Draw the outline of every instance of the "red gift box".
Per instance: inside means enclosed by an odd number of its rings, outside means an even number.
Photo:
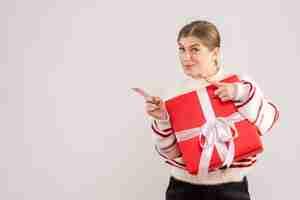
[[[261,140],[256,127],[240,114],[232,101],[223,102],[213,94],[217,87],[212,84],[204,88],[179,95],[165,101],[165,105],[170,117],[170,121],[178,142],[186,168],[190,174],[207,173],[212,170],[219,168],[225,165],[229,166],[234,160],[239,160],[260,153],[263,149]],[[221,81],[231,83],[240,81],[235,74]]]

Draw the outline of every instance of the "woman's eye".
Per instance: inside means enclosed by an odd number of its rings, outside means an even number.
[[[194,52],[199,52],[201,50],[197,48],[192,48],[191,51]]]
[[[184,48],[182,47],[177,48],[180,50],[178,51],[184,51]]]

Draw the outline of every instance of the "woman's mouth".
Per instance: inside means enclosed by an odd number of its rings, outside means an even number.
[[[188,69],[192,67],[194,65],[184,65],[186,69],[187,67]]]

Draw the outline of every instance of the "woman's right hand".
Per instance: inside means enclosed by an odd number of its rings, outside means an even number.
[[[154,118],[158,120],[168,120],[169,118],[168,114],[163,101],[160,97],[154,96],[150,96],[146,98],[146,104],[145,106],[147,114]]]

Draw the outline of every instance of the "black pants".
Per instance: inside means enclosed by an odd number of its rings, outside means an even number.
[[[168,187],[166,193],[166,200],[250,200],[250,196],[248,190],[248,182],[246,177],[240,182],[233,182],[214,185],[197,185],[185,182],[178,180],[171,176],[170,178]]]

